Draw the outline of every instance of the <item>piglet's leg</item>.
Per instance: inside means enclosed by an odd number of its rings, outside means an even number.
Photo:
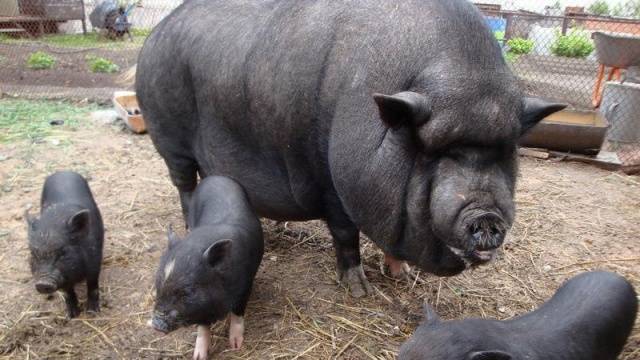
[[[196,360],[208,360],[208,351],[210,344],[210,340],[211,336],[210,327],[209,325],[197,325],[197,337],[194,350],[193,359]]]
[[[80,314],[80,310],[78,304],[78,299],[76,295],[75,291],[73,287],[69,287],[63,291],[67,312],[67,317],[71,319],[76,317]]]
[[[386,273],[385,269],[388,269],[388,273],[395,278],[400,278],[404,277],[408,278],[411,273],[411,270],[408,264],[404,261],[398,259],[389,254],[385,254],[384,261],[381,271],[384,275]]]
[[[241,348],[244,338],[244,320],[243,316],[238,316],[232,313],[231,312],[230,316],[229,341],[231,350],[238,350]]]

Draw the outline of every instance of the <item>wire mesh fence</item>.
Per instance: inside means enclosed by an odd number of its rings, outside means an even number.
[[[595,114],[595,116],[568,116],[568,123],[576,129],[563,136],[577,137],[584,136],[580,129],[596,136],[593,149],[576,149],[598,151],[600,158],[627,166],[640,166],[640,21],[640,0],[625,0],[593,1],[586,7],[560,6],[560,1],[535,11],[517,9],[528,1],[507,1],[511,7],[503,7],[497,0],[490,4],[477,4],[502,47],[505,58],[517,75],[526,94],[569,104],[573,113]],[[117,81],[119,74],[136,63],[139,50],[152,28],[180,4],[183,0],[0,0],[0,91],[26,97],[48,97],[107,101],[114,92],[122,87]],[[566,0],[566,5],[586,2]]]

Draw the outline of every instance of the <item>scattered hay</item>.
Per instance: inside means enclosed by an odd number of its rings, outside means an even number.
[[[390,279],[379,272],[382,253],[366,238],[361,238],[363,265],[376,294],[363,299],[353,299],[336,284],[333,247],[328,232],[322,222],[290,223],[263,222],[267,247],[247,311],[245,343],[242,352],[227,351],[227,324],[214,324],[211,352],[218,359],[392,359],[422,319],[421,304],[427,300],[444,319],[479,317],[507,319],[532,310],[551,296],[564,280],[581,272],[598,268],[616,271],[640,288],[640,189],[638,178],[610,173],[579,164],[555,163],[524,159],[517,195],[518,216],[497,262],[452,278],[440,278],[417,271],[412,281]],[[0,147],[0,182],[1,193],[0,210],[0,316],[0,354],[12,358],[183,358],[191,355],[195,338],[195,326],[163,337],[146,327],[154,301],[153,278],[160,256],[166,245],[165,229],[170,224],[181,231],[181,213],[176,194],[166,175],[166,168],[147,137],[133,136],[113,128],[81,128],[65,147],[18,142]],[[49,172],[66,167],[87,174],[107,227],[103,273],[101,278],[102,312],[92,319],[83,313],[79,319],[64,320],[64,304],[58,298],[48,301],[36,294],[30,281],[22,211],[30,204],[37,208],[41,183]],[[637,325],[621,360],[640,360],[640,330]]]

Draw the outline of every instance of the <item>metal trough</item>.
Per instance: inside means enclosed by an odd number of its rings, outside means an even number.
[[[577,153],[583,153],[600,149],[607,131],[607,122],[600,114],[591,111],[585,112],[570,110],[565,110],[548,117],[531,130],[520,142],[521,146],[537,148],[542,148],[557,151]]]
[[[594,40],[596,49],[596,55],[599,63],[615,68],[627,68],[634,65],[640,65],[640,36],[636,36],[628,34],[618,33],[595,32],[591,35]]]

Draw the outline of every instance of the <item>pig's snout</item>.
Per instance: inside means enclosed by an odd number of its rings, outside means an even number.
[[[151,322],[151,325],[153,329],[162,333],[165,334],[169,333],[170,331],[168,323],[163,319],[156,316],[154,316]]]
[[[171,311],[167,313],[161,312],[155,312],[153,317],[151,321],[151,325],[154,330],[161,332],[165,334],[169,333],[178,328],[180,324],[177,318],[177,313],[175,310],[171,310]]]
[[[504,241],[507,226],[501,216],[495,213],[490,212],[478,216],[471,220],[468,229],[470,244],[473,244],[474,251],[480,253],[493,251],[501,246]]]
[[[38,280],[35,285],[35,287],[38,292],[42,294],[50,294],[56,291],[57,290],[57,286],[56,285],[53,281],[49,280]]]

